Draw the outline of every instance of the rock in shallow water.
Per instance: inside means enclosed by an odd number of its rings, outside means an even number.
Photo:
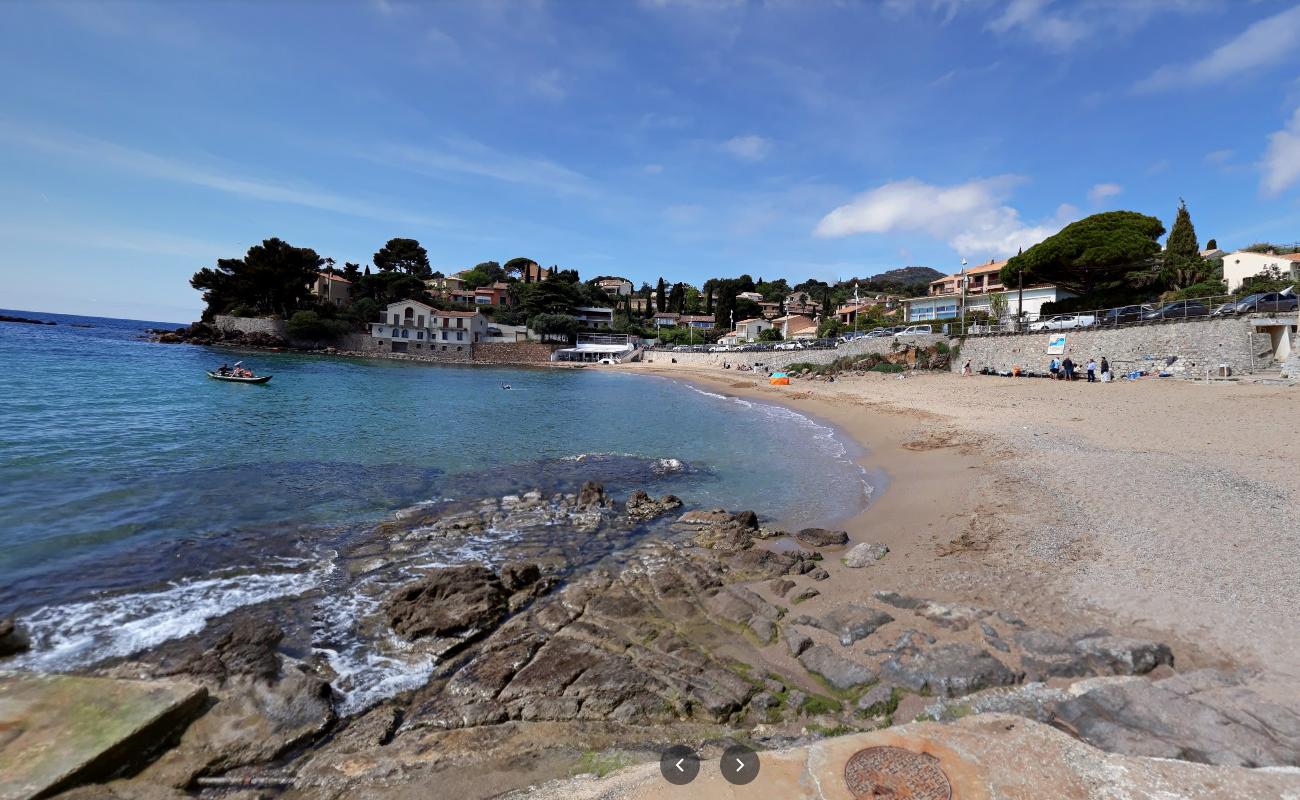
[[[6,657],[27,651],[30,647],[30,643],[27,637],[18,627],[14,619],[0,619],[0,658]]]

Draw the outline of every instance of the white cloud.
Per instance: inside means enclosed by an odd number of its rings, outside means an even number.
[[[1281,63],[1296,55],[1291,44],[1300,34],[1300,5],[1254,23],[1237,36],[1216,48],[1203,58],[1190,64],[1164,65],[1134,87],[1137,92],[1148,92],[1207,85],[1226,82],[1244,73]]]
[[[1123,191],[1123,187],[1116,183],[1100,183],[1093,186],[1088,194],[1088,198],[1091,203],[1095,205],[1100,205],[1109,198],[1118,195]]]
[[[1004,175],[951,186],[937,186],[913,179],[891,182],[871,190],[825,215],[813,231],[817,237],[834,238],[864,233],[922,232],[944,240],[963,256],[1008,256],[1019,248],[1033,245],[1060,229],[1078,210],[1064,204],[1053,219],[1034,225],[1024,222],[1017,210],[1003,203],[1013,188],[1024,181],[1020,176]]]
[[[1285,128],[1270,135],[1268,146],[1261,165],[1263,173],[1261,188],[1269,194],[1278,194],[1300,180],[1300,109],[1296,109]]]
[[[553,190],[562,194],[592,194],[596,188],[586,176],[550,160],[515,155],[498,150],[471,139],[458,138],[444,140],[441,147],[435,148],[396,144],[382,145],[364,152],[365,157],[396,167],[412,169],[422,174],[439,177],[457,173]]]
[[[1067,50],[1085,38],[1092,32],[1092,24],[1084,18],[1076,18],[1047,12],[1052,0],[1011,0],[1000,15],[988,23],[988,29],[1003,34],[1017,30],[1039,43],[1055,50]]]
[[[721,145],[724,150],[734,156],[746,160],[755,161],[764,160],[772,149],[772,143],[769,139],[756,135],[737,136],[728,140]]]
[[[438,221],[381,205],[336,194],[309,186],[293,186],[255,178],[241,177],[225,168],[199,166],[176,159],[126,147],[112,142],[81,135],[14,125],[0,121],[0,138],[39,151],[78,158],[93,164],[107,166],[150,178],[194,185],[253,199],[302,206],[373,219],[397,221],[417,225],[441,225]]]

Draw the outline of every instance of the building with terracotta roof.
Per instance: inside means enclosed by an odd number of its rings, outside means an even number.
[[[1075,296],[1069,292],[1053,285],[1033,285],[1024,287],[1023,292],[1017,287],[1007,288],[1001,282],[999,274],[1007,259],[975,266],[964,271],[945,276],[930,283],[926,296],[903,300],[906,322],[925,322],[959,318],[963,302],[968,314],[978,312],[993,314],[993,297],[1005,297],[1007,314],[1014,318],[1021,311],[1032,318],[1039,315],[1043,304]],[[967,283],[963,301],[962,284],[963,277]]]
[[[314,283],[310,287],[311,294],[321,300],[332,303],[338,306],[343,306],[349,304],[352,286],[351,282],[340,276],[321,272]]]
[[[477,288],[473,291],[475,305],[510,305],[509,284],[499,282],[491,285]]]

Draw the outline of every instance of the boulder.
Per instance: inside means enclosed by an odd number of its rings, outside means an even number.
[[[394,631],[410,641],[429,636],[465,635],[483,631],[496,625],[507,614],[509,593],[495,574],[481,565],[463,565],[436,569],[421,579],[396,590],[385,603],[385,612]]]
[[[712,509],[708,510],[693,510],[685,512],[674,522],[678,526],[700,528],[729,523],[733,521],[733,515],[723,509]]]
[[[796,539],[802,543],[814,547],[840,546],[846,544],[849,540],[847,532],[843,531],[835,531],[822,528],[806,528],[799,531],[796,535]]]
[[[814,645],[805,650],[799,657],[800,663],[809,671],[821,676],[829,685],[838,690],[846,690],[875,681],[878,677],[870,667],[850,660],[839,654],[831,645]]]
[[[791,598],[791,602],[797,604],[816,597],[820,595],[820,591],[812,587],[806,587],[798,592]]]
[[[10,656],[27,651],[30,647],[30,642],[28,638],[13,619],[0,619],[0,658]]]
[[[843,559],[844,565],[851,568],[860,568],[868,566],[883,558],[889,551],[888,547],[882,544],[864,542],[856,545],[848,551]]]
[[[1169,647],[1161,643],[1145,640],[1114,636],[1095,636],[1081,639],[1075,642],[1075,648],[1083,657],[1094,674],[1138,675],[1147,673],[1161,665],[1173,666],[1174,658]]]
[[[782,578],[778,578],[771,581],[768,585],[769,590],[775,595],[779,597],[784,597],[796,584],[792,581]]]
[[[894,690],[890,687],[881,684],[873,687],[863,694],[856,703],[858,709],[868,714],[882,714],[887,712],[893,704],[893,694]]]
[[[786,628],[784,639],[791,655],[797,657],[813,646],[813,641],[806,633],[794,627]]]
[[[886,612],[858,604],[850,604],[835,608],[818,618],[813,618],[805,615],[798,618],[796,624],[809,625],[831,633],[837,637],[842,645],[849,646],[867,637],[883,626],[895,620]]]
[[[734,553],[749,549],[753,543],[752,532],[730,523],[705,528],[698,533],[692,541],[696,546],[717,551],[723,553]]]
[[[732,520],[740,527],[747,530],[757,530],[759,527],[757,515],[752,510],[748,510],[737,513]]]
[[[957,696],[996,686],[1007,686],[1017,683],[1018,676],[988,652],[963,643],[950,643],[929,648],[912,655],[901,655],[890,658],[882,664],[882,674],[886,680],[917,692],[928,691],[938,695]]]

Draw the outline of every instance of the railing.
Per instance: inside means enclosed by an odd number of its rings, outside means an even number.
[[[1187,320],[1231,318],[1251,314],[1273,314],[1292,315],[1297,313],[1297,299],[1295,295],[1280,296],[1272,292],[1267,300],[1254,295],[1246,296],[1220,295],[1159,303],[1137,304],[1118,307],[1043,314],[1008,315],[998,320],[972,322],[968,314],[964,335],[971,336],[1110,328],[1157,324]],[[947,324],[949,335],[962,334],[960,319],[954,320],[925,320],[936,327]]]

